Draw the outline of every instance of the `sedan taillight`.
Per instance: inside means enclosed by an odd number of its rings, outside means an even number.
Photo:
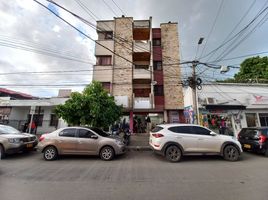
[[[155,133],[151,135],[156,138],[164,137],[165,136],[160,133]]]

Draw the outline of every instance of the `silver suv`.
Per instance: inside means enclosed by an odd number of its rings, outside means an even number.
[[[165,124],[156,126],[150,133],[149,143],[151,147],[155,152],[159,153],[167,158],[170,162],[176,162],[180,161],[181,157],[187,155],[221,155],[225,159],[229,161],[237,161],[242,152],[241,145],[237,139],[231,136],[224,135],[220,135],[204,127],[196,125],[190,124]]]
[[[4,125],[0,125],[0,158],[4,158],[6,154],[10,154],[15,153],[22,151],[26,151],[33,150],[36,145],[37,145],[38,141],[37,137],[34,135],[26,133],[22,133],[16,129],[10,126]]]

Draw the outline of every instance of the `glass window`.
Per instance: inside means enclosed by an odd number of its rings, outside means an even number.
[[[109,136],[108,133],[107,133],[102,130],[98,128],[89,128],[99,135],[103,137],[108,137]]]
[[[113,38],[113,32],[111,31],[105,31],[107,32],[103,31],[105,32],[98,32],[98,40],[114,39]]]
[[[157,126],[152,130],[150,131],[154,133],[155,133],[163,129],[162,127],[158,126]]]
[[[192,133],[191,126],[173,126],[175,127],[171,127],[167,130],[169,130],[175,133],[192,134],[190,133]]]
[[[162,70],[162,61],[154,61],[153,64],[154,70]]]
[[[163,85],[155,85],[154,88],[154,95],[157,96],[164,96],[164,94]]]
[[[97,62],[96,64],[99,65],[111,65],[112,63],[112,56],[96,56]]]
[[[246,113],[246,119],[248,128],[249,127],[256,127],[256,114],[254,113]]]
[[[94,135],[90,130],[84,129],[79,129],[78,136],[80,138],[91,138],[92,135]]]
[[[52,126],[57,127],[58,125],[58,116],[57,118],[56,114],[51,114],[50,119],[50,126]]]
[[[59,136],[66,137],[75,137],[76,129],[72,128],[70,128],[62,130],[59,134]]]
[[[161,46],[161,39],[153,39],[153,46]]]
[[[210,135],[210,132],[212,132],[206,129],[201,127],[194,126],[192,127],[193,133],[193,134],[204,135]]]
[[[268,113],[261,113],[259,114],[260,122],[261,126],[268,126]]]

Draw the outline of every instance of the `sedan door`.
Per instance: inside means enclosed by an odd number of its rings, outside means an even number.
[[[193,126],[193,132],[196,136],[198,141],[197,142],[198,150],[199,152],[214,153],[219,153],[220,151],[222,142],[221,141],[217,135],[210,135],[211,131],[205,128],[196,126]]]
[[[85,128],[82,128],[78,129],[78,138],[77,153],[81,154],[90,155],[97,155],[98,153],[98,146],[99,140],[98,136],[91,131],[91,130]]]
[[[59,150],[61,154],[74,154],[76,151],[77,146],[78,142],[78,140],[76,137],[76,133],[77,129],[75,128],[65,128],[67,129],[63,129],[60,133],[59,131],[58,137],[55,140],[56,145]]]

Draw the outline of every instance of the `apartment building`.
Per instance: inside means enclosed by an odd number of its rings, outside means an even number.
[[[164,122],[170,123],[177,122],[184,122],[184,118],[183,111],[184,107],[182,85],[180,84],[181,74],[179,62],[178,24],[169,22],[160,24],[160,28],[152,28],[152,18],[145,20],[135,20],[131,17],[122,17],[113,20],[103,21],[97,21],[97,28],[98,38],[95,49],[96,63],[93,72],[93,79],[102,83],[104,88],[108,90],[110,94],[114,96],[117,104],[123,105],[125,113],[125,117],[129,122],[131,129],[135,132],[143,132],[142,128],[146,124],[145,119],[149,116],[153,125]],[[137,129],[137,121],[141,127]]]

